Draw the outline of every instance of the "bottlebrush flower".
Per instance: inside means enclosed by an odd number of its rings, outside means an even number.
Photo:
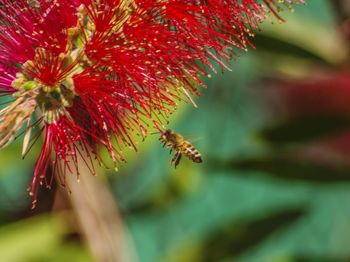
[[[159,131],[164,118],[176,108],[178,101],[192,101],[191,95],[198,95],[197,86],[203,85],[199,76],[208,74],[209,69],[215,71],[211,61],[216,61],[225,67],[225,62],[235,55],[233,48],[247,49],[250,44],[249,38],[270,11],[276,15],[283,5],[287,6],[304,0],[264,0],[260,3],[256,0],[14,0],[0,0],[0,84],[1,94],[13,97],[13,102],[0,111],[0,149],[9,144],[24,124],[23,156],[27,153],[33,143],[43,134],[44,140],[41,152],[36,163],[33,180],[29,189],[34,201],[40,182],[49,187],[56,173],[64,186],[64,172],[75,170],[78,174],[77,157],[85,155],[86,165],[94,172],[91,158],[100,159],[95,149],[99,144],[105,146],[114,162],[125,161],[120,152],[124,146],[135,147],[130,133],[138,133],[143,136],[147,135],[145,119],[149,119]],[[39,132],[31,134],[32,127],[39,127]],[[50,165],[52,172],[47,172]]]

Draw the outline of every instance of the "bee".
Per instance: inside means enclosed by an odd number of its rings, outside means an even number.
[[[174,151],[176,152],[174,156],[171,161],[171,165],[172,163],[176,169],[177,166],[180,162],[182,155],[184,155],[190,160],[196,163],[200,163],[203,162],[201,156],[199,152],[190,142],[186,141],[182,135],[177,133],[172,130],[169,129],[162,133],[160,138],[159,139],[163,144],[163,146],[168,146],[166,147],[170,148],[170,154],[173,150]]]

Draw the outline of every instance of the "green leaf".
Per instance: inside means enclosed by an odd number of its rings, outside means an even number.
[[[350,260],[350,258],[332,257],[331,256],[327,257],[314,257],[300,256],[295,258],[294,258],[289,261],[292,262],[349,262]]]
[[[258,131],[258,137],[265,142],[272,146],[276,146],[278,147],[293,144],[298,144],[302,143],[311,142],[323,138],[328,137],[339,134],[350,129],[350,116],[332,115],[325,115],[323,116],[305,117],[303,118],[287,120],[288,121],[281,122],[272,126],[266,127]]]
[[[235,221],[225,226],[220,228],[207,236],[202,243],[197,243],[197,245],[187,245],[181,250],[176,250],[168,261],[201,262],[211,262],[222,261],[229,258],[234,258],[238,257],[249,250],[255,247],[276,231],[284,229],[295,222],[305,214],[305,208],[296,207],[290,209],[274,211],[273,213],[252,218],[250,217],[239,221]]]
[[[238,257],[243,253],[254,247],[264,240],[270,235],[276,231],[284,228],[297,221],[305,212],[305,210],[300,208],[294,208],[296,209],[281,210],[259,218],[245,220],[240,222],[235,222],[220,230],[209,237],[203,246],[202,259],[203,262],[221,261],[223,259],[231,257]]]
[[[214,167],[235,170],[241,170],[252,171],[256,174],[270,176],[286,180],[294,180],[315,182],[322,183],[326,183],[346,181],[350,181],[350,166],[329,166],[324,164],[311,161],[307,159],[302,159],[281,154],[279,155],[272,155],[257,157],[238,159],[234,159],[227,161],[212,161]]]
[[[263,51],[276,54],[293,56],[299,58],[313,60],[316,62],[329,65],[331,62],[327,60],[316,52],[314,53],[311,51],[293,43],[292,42],[288,42],[282,39],[272,36],[264,34],[257,34],[254,39],[254,44],[257,48],[257,52]]]
[[[22,220],[22,221],[7,225],[0,228],[0,245],[1,261],[14,262],[33,261],[37,261],[44,256],[47,256],[54,251],[57,246],[60,242],[65,230],[63,224],[58,216],[41,215],[30,219]]]
[[[189,192],[196,188],[198,181],[198,177],[193,170],[194,170],[193,163],[189,163],[189,165],[183,164],[178,168],[183,172],[179,174],[168,175],[166,179],[161,183],[155,186],[150,196],[130,206],[124,207],[126,208],[122,210],[128,215],[138,216],[147,215],[154,213],[161,212],[172,207],[175,203],[180,201],[184,199]]]

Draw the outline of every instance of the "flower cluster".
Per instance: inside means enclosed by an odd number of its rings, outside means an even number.
[[[234,48],[246,50],[250,43],[249,38],[268,14],[272,13],[279,19],[278,12],[283,7],[303,0],[199,0],[0,0],[0,93],[14,98],[12,103],[0,111],[0,149],[13,140],[20,129],[24,127],[23,156],[39,137],[43,136],[43,146],[35,167],[33,182],[28,190],[34,199],[40,183],[50,186],[55,173],[64,185],[64,175],[66,171],[78,171],[77,160],[79,156],[90,156],[84,161],[94,174],[92,159],[96,158],[101,161],[96,149],[97,145],[105,146],[114,162],[125,161],[120,152],[126,146],[135,148],[132,137],[136,133],[146,137],[149,121],[159,130],[167,115],[175,109],[179,101],[193,102],[191,96],[198,94],[197,87],[203,85],[199,77],[209,74],[209,70],[216,72],[211,62],[216,61],[224,68],[225,62],[235,55]]]

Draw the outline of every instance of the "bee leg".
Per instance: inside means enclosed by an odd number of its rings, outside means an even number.
[[[180,162],[182,154],[180,153],[179,153],[177,158],[175,162],[175,169],[177,166]]]
[[[175,169],[180,162],[182,154],[179,152],[177,152],[174,156],[172,160],[172,164],[173,162],[174,164]]]
[[[171,164],[175,164],[176,161],[178,157],[179,153],[180,152],[176,152],[172,159],[171,160]]]
[[[171,164],[172,166],[174,162],[176,157],[177,157],[177,153],[176,153],[171,160]]]

